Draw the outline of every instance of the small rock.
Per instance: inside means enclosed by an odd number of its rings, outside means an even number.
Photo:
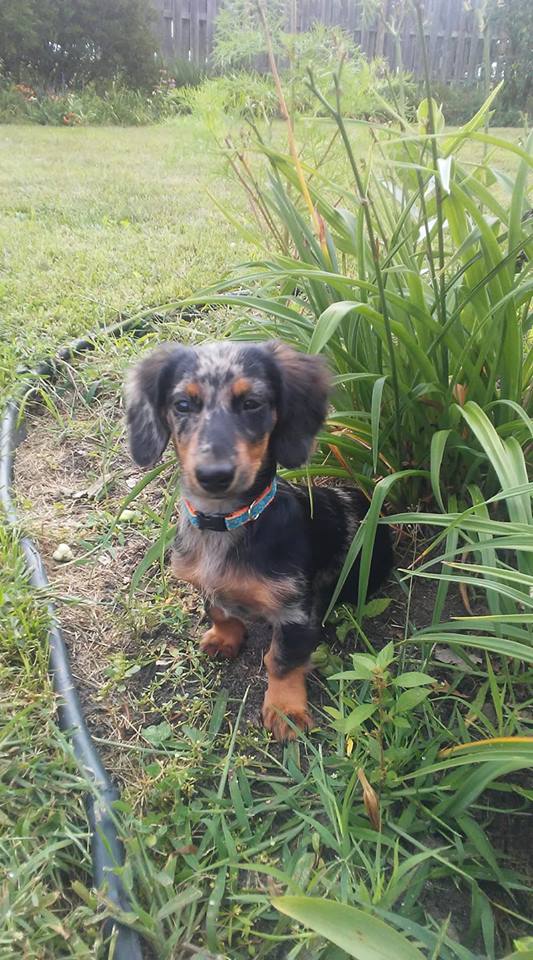
[[[63,563],[70,561],[74,559],[74,555],[72,549],[68,544],[64,543],[60,543],[52,555],[54,560],[58,562]]]
[[[124,509],[118,518],[118,522],[121,523],[131,522],[136,520],[140,518],[140,514],[139,511],[128,509]]]

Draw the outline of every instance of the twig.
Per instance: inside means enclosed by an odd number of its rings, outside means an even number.
[[[282,117],[287,125],[289,151],[295,167],[299,182],[301,191],[311,216],[315,232],[325,259],[330,262],[329,253],[326,242],[323,223],[319,214],[314,205],[305,177],[298,151],[291,118],[287,105],[276,63],[271,34],[268,24],[262,0],[257,0],[257,7],[265,35],[270,67],[274,81],[279,104]]]
[[[442,193],[439,176],[437,143],[435,137],[435,119],[433,109],[433,102],[430,79],[429,65],[424,30],[421,0],[414,0],[417,19],[417,23],[423,58],[425,92],[428,106],[428,125],[430,137],[434,172],[437,221],[438,255],[439,264],[437,308],[441,325],[444,325],[446,316],[445,273],[444,239],[443,226],[443,204]],[[449,374],[448,365],[448,349],[444,343],[441,354],[444,384],[448,385]]]

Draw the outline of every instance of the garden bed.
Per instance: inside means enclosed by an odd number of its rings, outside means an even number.
[[[163,510],[165,480],[151,484],[135,504],[134,515],[117,527],[110,542],[106,536],[121,504],[141,477],[129,456],[121,427],[122,411],[115,392],[81,405],[74,391],[54,395],[54,415],[36,408],[27,417],[28,436],[16,455],[16,491],[27,529],[38,542],[50,579],[88,724],[135,817],[157,823],[169,802],[168,783],[160,784],[163,765],[177,763],[175,790],[181,787],[190,803],[212,789],[214,772],[223,766],[230,735],[238,724],[233,756],[235,768],[244,763],[255,802],[272,803],[266,783],[281,772],[288,781],[309,769],[309,753],[293,746],[287,751],[270,741],[260,725],[260,709],[267,681],[262,662],[269,640],[267,628],[253,627],[240,657],[232,663],[214,663],[198,655],[198,641],[204,626],[203,604],[196,590],[151,570],[134,595],[130,595],[131,578],[154,534],[149,519]],[[431,623],[437,584],[416,579],[410,592],[395,575],[381,591],[391,601],[384,612],[365,622],[366,639],[377,652],[392,640],[401,648],[407,635]],[[504,809],[512,799],[512,790],[485,796],[483,810],[490,801],[497,810],[486,832],[492,847],[509,865],[527,873],[528,816],[508,818]],[[427,882],[419,906],[443,924],[449,916],[448,935],[462,941],[468,932],[469,911],[451,876]],[[450,689],[465,702],[475,699],[478,683],[470,671],[482,658],[471,653],[468,666],[446,646],[435,649],[432,672],[438,689]],[[336,750],[328,729],[327,708],[337,701],[326,679],[315,673],[310,680],[310,698],[317,724],[310,740],[326,750]],[[408,568],[422,550],[429,531],[414,527],[396,537],[395,568]],[[197,826],[186,836],[181,825],[167,828],[160,853],[180,845],[194,849],[202,835]],[[352,633],[340,644],[331,625],[324,630],[333,651],[349,667],[349,655],[361,646]],[[442,616],[446,619],[464,614],[464,597],[451,590]],[[194,748],[194,738],[215,730],[205,768]],[[59,543],[69,544],[74,561],[60,564],[53,556]],[[272,890],[253,869],[246,880],[256,892]],[[280,809],[276,822],[281,827],[290,820],[289,810]],[[511,899],[497,892],[503,911],[513,907]],[[417,652],[408,649],[409,667],[417,669]],[[278,857],[277,844],[274,855],[261,862],[275,869]],[[528,930],[519,920],[512,925],[513,936]],[[445,724],[451,708],[443,701],[440,721]],[[272,928],[260,920],[257,935]],[[416,736],[425,738],[422,718]],[[487,703],[488,716],[495,721],[494,710]],[[113,452],[102,459],[102,445]],[[509,926],[503,912],[501,933]],[[474,612],[484,612],[473,597]],[[269,956],[283,958],[285,953],[271,952]],[[162,765],[154,776],[159,757]]]
[[[384,784],[375,755],[376,724],[370,719],[349,737],[329,711],[372,702],[368,683],[330,681],[318,673],[310,682],[316,726],[309,738],[284,749],[270,742],[257,719],[265,682],[261,661],[268,637],[258,632],[235,665],[213,664],[198,656],[202,611],[198,596],[155,567],[131,590],[133,572],[160,532],[172,468],[129,506],[135,515],[112,529],[120,505],[139,476],[127,456],[119,398],[126,369],[156,338],[124,339],[101,346],[78,365],[69,389],[45,390],[45,409],[30,411],[27,440],[18,451],[16,488],[20,513],[42,548],[91,729],[123,793],[119,809],[129,861],[124,880],[133,894],[131,917],[155,956],[287,960],[337,960],[334,949],[274,910],[271,896],[291,891],[350,903],[383,917],[442,960],[502,957],[529,928],[531,871],[528,855],[531,788],[522,772],[494,775],[494,762],[466,765],[418,778],[447,747],[494,737],[524,736],[532,720],[526,658],[506,655],[513,636],[525,637],[529,625],[506,617],[512,607],[486,573],[478,573],[469,599],[475,613],[483,612],[489,590],[504,625],[488,649],[485,636],[465,645],[462,660],[454,640],[405,643],[432,615],[437,581],[391,579],[384,592],[393,601],[382,615],[362,622],[366,640],[377,656],[395,640],[388,690],[399,672],[425,669],[434,678],[426,699],[405,714],[410,731],[396,739],[387,721],[387,780]],[[175,302],[254,252],[213,206],[210,192],[238,217],[245,206],[196,118],[138,130],[4,128],[3,222],[6,238],[0,377],[10,391],[25,366],[81,332],[138,312],[142,304]],[[82,799],[87,788],[54,721],[54,698],[47,683],[46,607],[28,587],[14,539],[0,528],[0,588],[8,612],[0,657],[6,741],[0,756],[6,841],[0,849],[8,902],[5,939],[13,954],[90,960],[102,950],[101,918],[109,906],[92,892],[87,826]],[[514,481],[495,478],[485,443],[462,418],[463,384],[446,400],[455,419],[436,401],[445,394],[438,379],[414,401],[410,386],[420,387],[420,352],[410,359],[397,343],[395,353],[407,394],[406,449],[396,458],[390,378],[374,392],[372,382],[354,380],[340,411],[352,411],[350,422],[330,425],[351,470],[364,476],[370,492],[383,469],[372,467],[371,431],[390,471],[427,465],[435,429],[454,428],[456,440],[431,461],[446,507],[453,513],[454,452],[469,458],[482,498],[497,490],[506,497]],[[451,167],[453,185],[491,184],[477,210],[504,203],[525,141],[518,131],[493,131],[495,154],[480,138],[463,142],[460,157],[478,176],[463,179],[457,161]],[[297,259],[290,267],[291,306],[298,310],[299,334],[282,320],[268,321],[272,333],[307,347],[319,319],[310,313],[310,292],[331,294],[327,272],[317,281]],[[457,562],[470,542],[469,563],[499,536],[516,500],[488,504],[490,520],[461,527]],[[162,323],[157,339],[216,338],[224,334],[229,316],[216,309],[204,324]],[[424,286],[424,298],[405,320],[427,360],[443,355],[425,337],[434,324],[434,295]],[[392,269],[392,286],[421,273],[427,248],[418,224],[398,247],[417,267]],[[408,568],[431,532],[409,521],[398,522],[397,564]],[[379,378],[390,370],[374,367],[375,334],[359,319],[352,368]],[[452,282],[444,306],[451,311],[469,298],[456,248],[445,243]],[[320,162],[331,124],[301,121],[307,162]],[[363,769],[380,795],[383,831],[372,829],[356,772]],[[344,356],[353,320],[348,315],[324,348],[333,367]],[[496,406],[481,390],[492,355],[468,394],[500,429]],[[477,303],[480,357],[490,348],[489,327],[500,344],[493,314]],[[503,212],[487,281],[502,276],[507,214]],[[287,288],[286,261],[269,284],[238,280],[232,291]],[[527,416],[501,428],[501,444],[513,435],[528,455]],[[413,484],[436,523],[446,521],[425,479]],[[372,132],[350,122],[349,131],[357,158],[366,152]],[[440,620],[464,613],[463,600],[452,582]],[[354,297],[352,254],[341,253],[345,276],[337,295]],[[488,271],[491,262],[473,234],[462,252]],[[333,649],[350,669],[353,650],[364,649],[353,633]],[[526,253],[509,260],[517,289],[526,288]],[[59,542],[68,542],[79,565],[59,565],[52,556]],[[387,499],[391,509],[416,508],[417,496],[403,500],[396,485]],[[339,470],[326,435],[318,472]],[[464,786],[491,773],[490,786],[465,799]],[[448,316],[461,338],[470,313],[461,309]],[[397,325],[412,294],[388,304]],[[511,576],[528,565],[526,550],[511,556]],[[332,148],[324,172],[347,174]],[[344,189],[332,190],[333,234],[343,227],[334,214]],[[461,509],[471,504],[463,473],[457,486]],[[496,568],[505,588],[506,553],[496,555]],[[505,447],[509,469],[522,462]],[[493,289],[489,308],[498,312],[499,292]],[[307,215],[292,184],[289,198]],[[497,164],[503,174],[495,183],[489,168]]]

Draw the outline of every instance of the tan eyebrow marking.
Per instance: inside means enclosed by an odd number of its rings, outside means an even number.
[[[199,384],[192,382],[185,387],[185,391],[189,397],[194,398],[200,398],[201,392]]]
[[[247,378],[243,377],[240,377],[234,381],[231,387],[232,394],[236,397],[239,397],[250,391],[252,386],[251,382]]]

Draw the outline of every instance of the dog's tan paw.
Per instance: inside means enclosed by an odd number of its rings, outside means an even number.
[[[262,712],[263,723],[265,727],[277,741],[282,743],[296,739],[298,733],[287,721],[286,717],[300,730],[304,732],[310,729],[313,724],[312,716],[307,708],[302,706],[278,705],[270,701],[265,697]]]
[[[204,634],[200,643],[200,651],[210,657],[220,657],[226,659],[234,659],[238,656],[242,643],[242,639],[235,636],[231,636],[228,631],[222,631],[215,625]]]

